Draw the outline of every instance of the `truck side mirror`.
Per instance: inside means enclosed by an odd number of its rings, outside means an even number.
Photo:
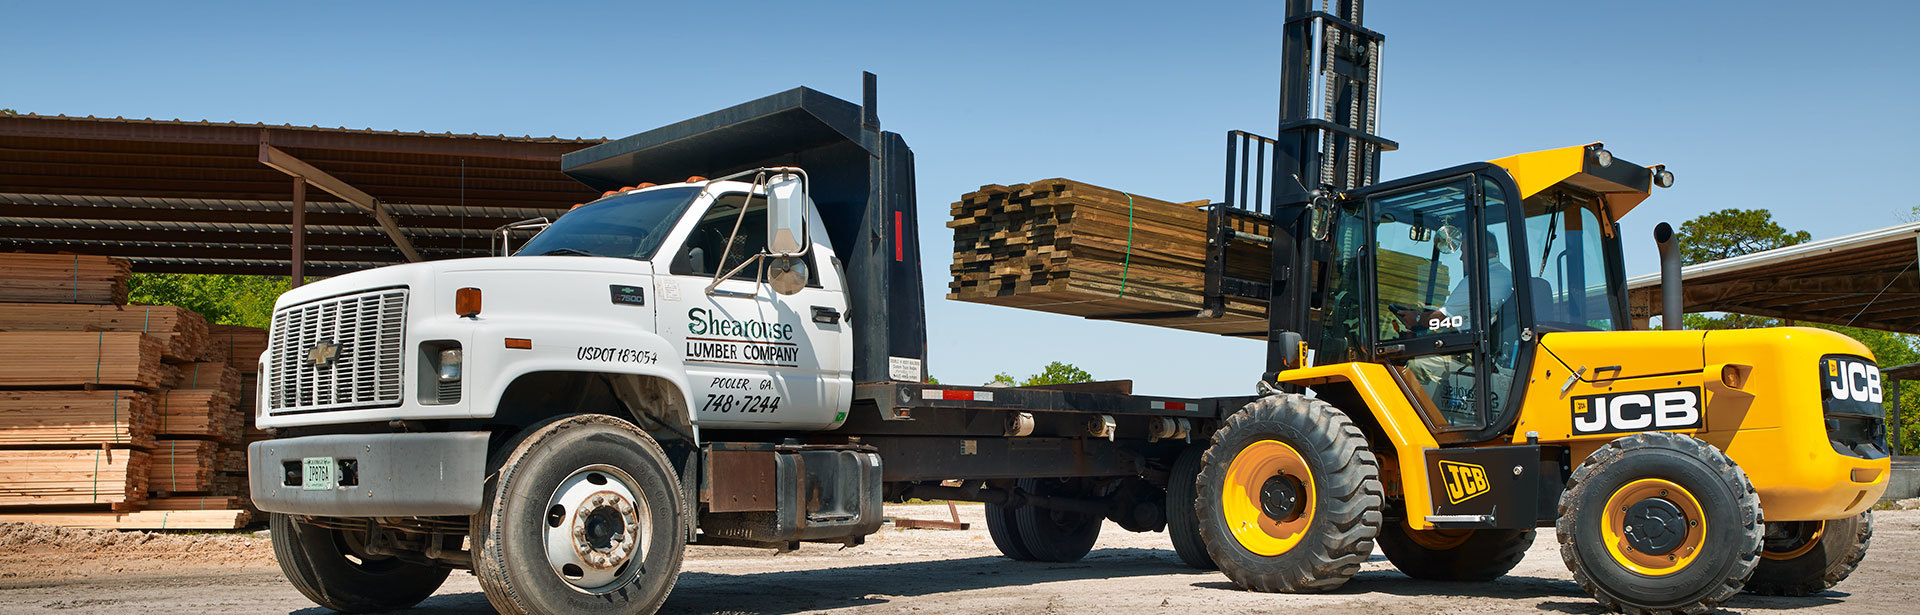
[[[806,193],[801,176],[789,173],[774,177],[767,185],[768,205],[768,232],[767,252],[774,257],[797,256],[805,253],[809,244],[806,225],[807,213]]]

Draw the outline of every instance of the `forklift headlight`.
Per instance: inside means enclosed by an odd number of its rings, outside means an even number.
[[[1656,171],[1653,178],[1655,185],[1662,188],[1671,188],[1674,182],[1674,174],[1662,168]]]
[[[1602,148],[1594,150],[1594,154],[1595,163],[1601,167],[1609,167],[1614,161],[1613,155],[1607,149]]]
[[[439,382],[458,382],[462,376],[462,350],[458,347],[440,349],[437,375]]]

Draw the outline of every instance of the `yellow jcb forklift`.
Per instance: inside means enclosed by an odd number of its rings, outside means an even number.
[[[1373,134],[1380,36],[1360,26],[1360,1],[1341,1],[1337,14],[1310,10],[1307,0],[1289,0],[1279,138],[1247,141],[1272,159],[1272,201],[1234,201],[1235,171],[1228,170],[1228,201],[1213,208],[1216,244],[1246,237],[1224,229],[1271,225],[1272,279],[1236,280],[1210,264],[1209,292],[1269,298],[1267,393],[1227,419],[1206,448],[1175,461],[1169,494],[1193,497],[1193,519],[1176,512],[1169,523],[1199,535],[1176,543],[1188,563],[1216,565],[1239,586],[1262,591],[1307,592],[1337,588],[1355,573],[1377,545],[1400,571],[1418,579],[1488,581],[1513,569],[1542,527],[1554,527],[1564,561],[1582,587],[1610,608],[1634,612],[1700,612],[1742,591],[1803,596],[1837,584],[1861,561],[1871,536],[1870,508],[1884,491],[1889,471],[1879,372],[1867,347],[1837,332],[1795,327],[1722,331],[1678,331],[1678,266],[1670,227],[1658,229],[1668,281],[1665,331],[1629,331],[1619,220],[1674,177],[1664,167],[1632,165],[1598,143],[1519,155],[1375,184],[1379,155],[1396,145]]]

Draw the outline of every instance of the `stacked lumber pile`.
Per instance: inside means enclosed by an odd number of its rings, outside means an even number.
[[[951,205],[955,247],[949,299],[1088,317],[1108,318],[1125,315],[1197,310],[1203,307],[1207,221],[1204,201],[1174,203],[1064,179],[1048,179],[1026,184],[982,186]],[[1266,331],[1265,302],[1230,297],[1221,318],[1118,319],[1118,320],[1227,335],[1264,337]],[[1247,279],[1266,280],[1270,258],[1264,248],[1249,245],[1230,247],[1229,274]],[[1240,230],[1267,236],[1266,228],[1248,228]]]
[[[258,400],[258,358],[267,348],[267,329],[230,325],[211,325],[211,329],[217,356],[237,369],[240,377],[239,393],[237,398],[243,421],[243,447],[257,441],[268,439],[272,436],[254,425]]]
[[[0,254],[0,520],[118,529],[230,529],[244,526],[253,515],[246,500],[244,437],[251,420],[239,410],[244,378],[228,356],[252,346],[249,368],[265,345],[264,331],[216,331],[198,314],[175,306],[125,306],[130,269],[124,260],[96,256]]]

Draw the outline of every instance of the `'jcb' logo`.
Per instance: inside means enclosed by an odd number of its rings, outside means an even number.
[[[1572,402],[1572,426],[1574,434],[1597,434],[1698,428],[1702,426],[1699,387],[1691,387],[1576,397]]]
[[[1825,376],[1822,380],[1823,387],[1832,399],[1877,404],[1882,403],[1884,394],[1881,373],[1878,367],[1861,359],[1826,358]]]
[[[1450,504],[1458,504],[1488,492],[1489,484],[1486,471],[1483,466],[1441,460],[1438,464]]]

